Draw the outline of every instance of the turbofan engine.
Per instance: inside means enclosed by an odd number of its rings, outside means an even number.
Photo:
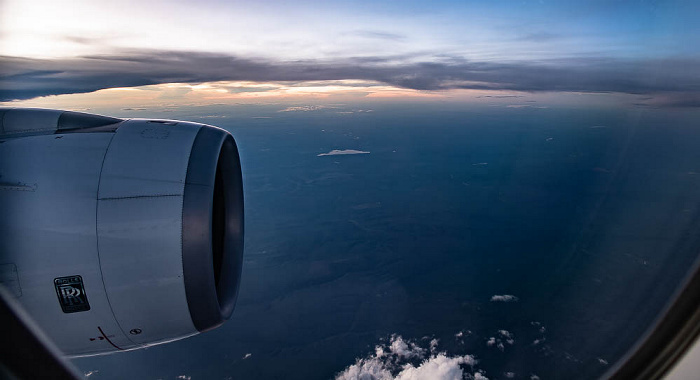
[[[74,112],[38,109],[0,108],[0,281],[65,354],[71,356],[84,356],[138,348],[182,338],[220,326],[233,313],[240,281],[243,251],[243,190],[238,150],[231,134],[219,128],[196,123],[169,120],[121,119]]]

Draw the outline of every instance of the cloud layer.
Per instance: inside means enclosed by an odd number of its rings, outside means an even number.
[[[468,367],[472,370],[478,361],[470,355],[448,357],[445,353],[435,353],[438,343],[436,339],[430,342],[430,350],[422,348],[413,342],[407,342],[401,336],[393,335],[388,344],[376,346],[374,354],[366,358],[357,359],[355,363],[349,366],[336,376],[336,380],[352,380],[365,379],[388,380],[414,380],[423,379],[446,380],[461,380],[465,377],[479,379],[488,379],[480,372],[476,370],[473,374],[464,372],[463,367]]]
[[[319,157],[324,156],[347,155],[363,154],[367,154],[371,153],[367,151],[363,151],[348,149],[344,150],[331,150],[330,152],[318,154],[317,156]]]
[[[250,81],[254,82],[360,80],[379,82],[398,87],[419,90],[475,89],[486,90],[504,90],[534,92],[552,91],[663,95],[664,105],[697,106],[700,92],[700,59],[628,60],[589,57],[532,61],[488,62],[472,61],[457,57],[436,57],[429,61],[419,61],[417,57],[369,57],[335,60],[280,61],[244,58],[230,55],[195,52],[148,50],[125,50],[117,54],[48,60],[0,56],[0,100],[4,101],[50,95],[89,92],[105,88],[128,87],[169,83],[199,83],[217,81]]]
[[[492,302],[516,302],[520,299],[516,296],[512,295],[505,294],[507,295],[493,295],[490,300]]]

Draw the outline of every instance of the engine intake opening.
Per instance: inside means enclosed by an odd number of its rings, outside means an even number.
[[[234,309],[239,287],[243,253],[243,196],[240,164],[238,152],[232,136],[227,132],[217,128],[204,126],[200,131],[195,140],[189,160],[183,205],[183,272],[188,305],[194,326],[200,331],[206,331],[218,326],[230,317]]]
[[[213,265],[216,288],[218,296],[222,292],[220,279],[221,279],[224,251],[224,247],[226,227],[226,216],[225,192],[223,174],[221,168],[221,155],[217,166],[213,200],[212,219],[212,243]],[[219,302],[221,303],[221,299],[219,296]]]
[[[213,231],[212,239],[214,275],[220,311],[223,318],[228,319],[233,311],[238,293],[242,266],[243,248],[243,200],[242,183],[239,156],[233,139],[229,134],[222,145],[217,164],[212,215]]]

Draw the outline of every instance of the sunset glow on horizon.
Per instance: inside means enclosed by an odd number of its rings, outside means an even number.
[[[331,111],[338,114],[352,113],[353,105],[370,105],[374,103],[390,103],[434,102],[507,108],[547,108],[553,106],[564,106],[575,102],[601,108],[620,106],[630,106],[632,102],[639,101],[639,97],[612,94],[558,93],[538,93],[459,89],[436,91],[422,91],[396,87],[374,82],[348,81],[336,81],[332,83],[307,82],[295,83],[273,82],[265,83],[237,81],[223,81],[195,84],[177,83],[121,88],[110,88],[88,93],[55,95],[1,103],[0,106],[51,108],[81,111],[121,112],[148,111],[210,106],[240,106],[261,105],[276,106],[280,113],[289,108],[299,111]]]
[[[501,1],[479,2],[440,1],[429,4],[409,1],[334,3],[312,1],[251,3],[213,1],[98,2],[82,0],[34,1],[6,0],[1,4],[0,43],[0,104],[7,106],[41,105],[70,107],[73,101],[148,106],[173,103],[194,104],[262,99],[289,102],[307,102],[319,99],[444,100],[470,102],[482,95],[523,94],[547,99],[571,98],[570,94],[588,94],[604,105],[611,97],[627,104],[688,105],[698,104],[700,31],[692,16],[700,9],[698,3],[682,2],[669,6],[654,5],[633,7],[604,1],[578,2]],[[125,97],[122,88],[138,89]]]

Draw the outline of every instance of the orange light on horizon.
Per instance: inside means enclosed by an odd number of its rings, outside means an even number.
[[[126,107],[189,105],[201,105],[249,100],[292,101],[302,101],[306,99],[347,99],[376,98],[386,99],[397,98],[433,98],[446,96],[439,93],[400,88],[382,83],[352,80],[344,81],[282,82],[260,82],[232,81],[210,82],[194,84],[182,83],[172,83],[133,87],[124,87],[104,89],[88,93],[52,95],[30,99],[0,103],[5,106],[61,108],[107,107],[111,106]]]
[[[53,95],[18,101],[0,102],[1,106],[18,107],[33,107],[78,110],[101,109],[139,109],[143,108],[156,109],[170,109],[189,106],[204,106],[216,104],[229,105],[242,105],[262,102],[286,104],[310,102],[333,102],[380,101],[384,102],[417,101],[441,101],[480,105],[515,108],[519,107],[541,108],[545,104],[555,105],[573,102],[580,103],[584,98],[592,104],[612,104],[627,99],[619,96],[596,94],[564,93],[530,93],[501,90],[487,90],[455,89],[432,91],[426,91],[396,87],[381,82],[354,80],[334,80],[332,81],[277,82],[226,81],[195,83],[170,83],[133,87],[110,88],[87,93]]]

